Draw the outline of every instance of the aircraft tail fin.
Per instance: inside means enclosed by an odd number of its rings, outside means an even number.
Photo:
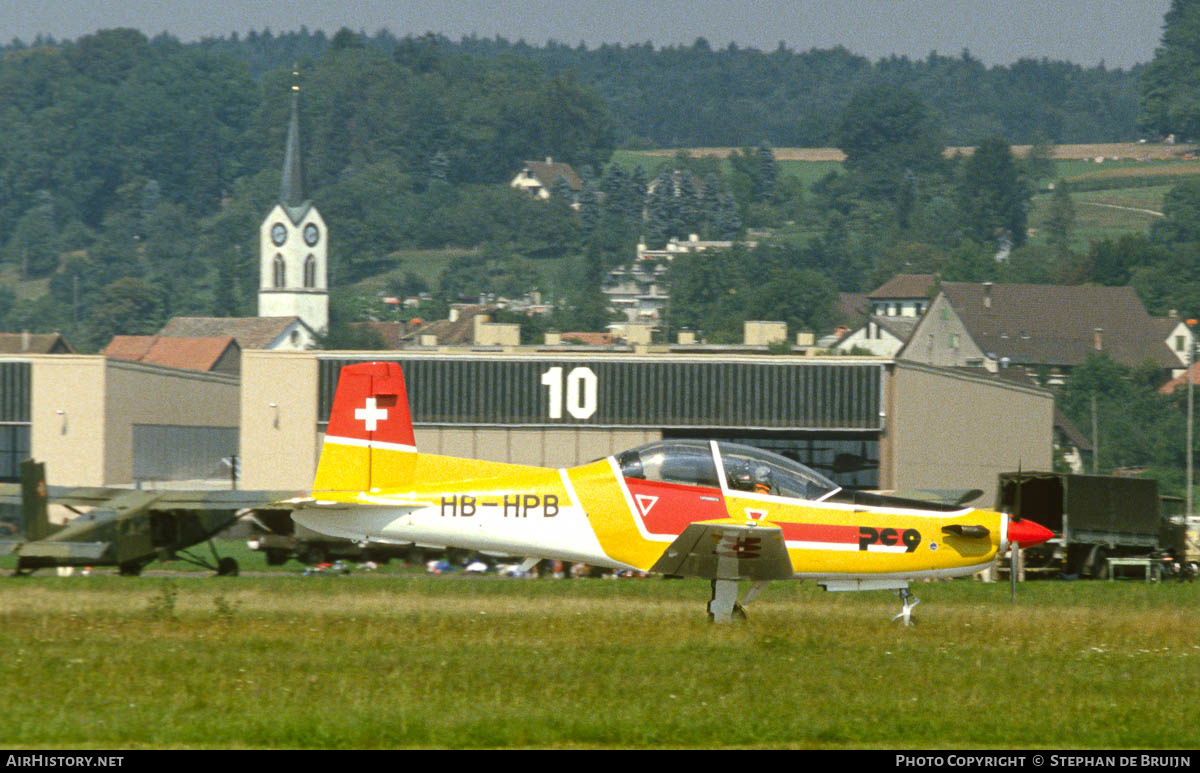
[[[50,523],[48,515],[48,502],[45,478],[45,463],[27,459],[20,464],[22,495],[22,531],[26,540],[35,541],[43,539],[50,535],[55,529]]]
[[[410,479],[415,462],[416,447],[405,383],[400,364],[392,362],[368,362],[345,366],[341,369],[314,484],[313,490],[366,490],[400,486]]]

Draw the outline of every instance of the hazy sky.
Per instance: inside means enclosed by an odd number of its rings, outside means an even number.
[[[0,0],[0,41],[18,37],[28,42],[40,33],[71,40],[102,28],[132,26],[152,36],[165,31],[185,41],[269,28],[274,32],[296,30],[302,25],[332,33],[343,26],[372,33],[384,26],[397,36],[435,31],[455,40],[465,35],[496,36],[540,45],[551,39],[574,45],[582,41],[590,48],[605,43],[689,44],[702,35],[715,49],[730,44],[772,51],[781,41],[796,51],[840,45],[874,60],[894,53],[920,59],[933,50],[952,56],[965,48],[987,64],[1007,64],[1023,57],[1060,59],[1091,67],[1102,60],[1112,69],[1149,61],[1160,39],[1162,20],[1171,0],[389,0],[342,0],[338,2],[275,0]]]

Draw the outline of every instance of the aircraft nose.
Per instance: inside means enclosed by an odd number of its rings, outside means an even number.
[[[1022,549],[1034,546],[1045,542],[1054,536],[1053,532],[1041,525],[1027,518],[1016,520],[1010,518],[1008,525],[1008,531],[1007,535],[1009,543],[1017,543]]]

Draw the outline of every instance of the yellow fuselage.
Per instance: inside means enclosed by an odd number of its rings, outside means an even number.
[[[780,527],[795,578],[905,578],[972,574],[991,563],[999,550],[1006,549],[1006,516],[995,511],[965,508],[953,512],[819,502],[739,491],[645,483],[624,478],[612,457],[571,469],[540,468],[383,449],[368,449],[325,443],[320,469],[338,471],[336,479],[318,474],[310,504],[293,513],[299,523],[349,539],[441,545],[493,553],[577,561],[599,566],[649,570],[688,523],[699,521]],[[944,531],[950,525],[986,528],[985,536],[960,536]],[[344,485],[346,480],[369,479],[378,485],[368,491]]]

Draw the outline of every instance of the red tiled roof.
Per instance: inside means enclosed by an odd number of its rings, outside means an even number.
[[[106,356],[149,364],[205,371],[211,371],[231,347],[240,352],[236,341],[231,337],[210,337],[206,338],[143,336],[115,336],[102,353]]]
[[[1189,377],[1193,385],[1200,384],[1200,363],[1194,363],[1189,369],[1179,376],[1163,384],[1158,390],[1160,394],[1166,395],[1170,395],[1177,389],[1186,387]]]
[[[571,341],[590,346],[604,346],[614,344],[614,335],[610,333],[590,332],[566,332],[561,334],[562,342]]]

